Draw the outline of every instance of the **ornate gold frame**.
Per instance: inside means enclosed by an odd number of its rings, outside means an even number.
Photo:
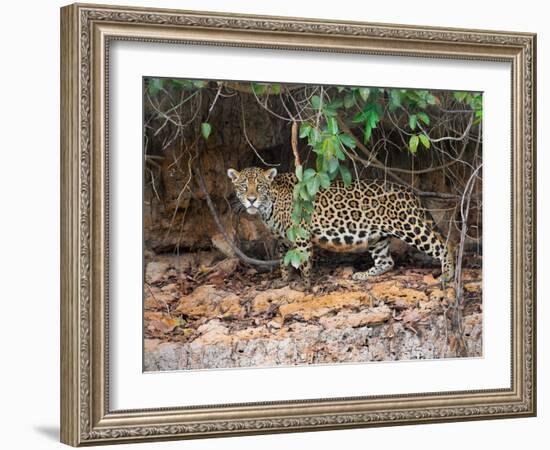
[[[534,416],[536,411],[535,260],[535,62],[536,38],[535,34],[406,26],[304,19],[132,8],[76,4],[61,9],[61,223],[62,227],[61,268],[61,441],[74,446],[120,442],[300,431],[509,417]],[[508,61],[512,67],[512,199],[512,386],[508,389],[460,392],[415,394],[380,397],[281,402],[154,410],[110,411],[108,401],[107,269],[106,212],[107,205],[106,88],[109,43],[113,40],[155,41],[251,47],[464,59]]]

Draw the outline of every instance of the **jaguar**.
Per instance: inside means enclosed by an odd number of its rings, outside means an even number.
[[[455,271],[452,246],[436,229],[433,221],[422,206],[417,195],[408,187],[383,180],[368,180],[356,179],[346,186],[341,180],[333,181],[328,188],[320,190],[316,195],[310,223],[302,223],[308,237],[297,237],[294,243],[288,240],[287,231],[292,225],[293,190],[298,180],[293,173],[278,173],[276,168],[263,169],[256,167],[249,167],[240,171],[230,168],[227,173],[233,185],[236,196],[248,214],[258,215],[277,240],[280,260],[291,246],[308,253],[308,257],[301,264],[300,269],[304,282],[309,286],[314,246],[334,252],[368,252],[375,264],[366,271],[355,272],[352,276],[354,280],[363,281],[390,271],[395,265],[390,252],[391,237],[396,238],[440,261],[442,269],[442,281],[453,280]],[[289,269],[281,261],[281,274],[284,281],[289,279]]]

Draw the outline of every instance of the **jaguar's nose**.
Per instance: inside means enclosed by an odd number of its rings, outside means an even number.
[[[255,196],[248,196],[246,197],[248,201],[252,204],[256,201],[257,197]]]

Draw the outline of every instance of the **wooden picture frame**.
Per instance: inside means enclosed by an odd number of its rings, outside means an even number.
[[[536,39],[535,34],[287,18],[74,4],[61,9],[61,401],[61,441],[72,446],[142,441],[288,432],[532,416],[536,414],[536,291],[535,131]],[[108,258],[108,130],[108,71],[109,45],[116,40],[210,45],[400,56],[477,61],[505,61],[512,66],[512,149],[512,216],[511,383],[510,388],[382,396],[264,402],[221,405],[114,411],[109,407]]]

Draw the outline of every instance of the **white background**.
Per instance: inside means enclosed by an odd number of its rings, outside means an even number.
[[[2,55],[0,124],[2,153],[1,192],[4,199],[0,232],[2,254],[1,283],[1,315],[2,371],[0,377],[0,396],[3,448],[59,448],[57,441],[59,409],[59,194],[59,7],[63,3],[55,1],[29,1],[2,5]],[[304,448],[365,447],[441,449],[490,448],[543,448],[550,424],[548,379],[549,357],[546,343],[550,338],[544,319],[550,312],[546,302],[548,290],[543,284],[548,264],[542,260],[543,251],[549,252],[549,240],[543,233],[548,227],[548,212],[542,201],[543,194],[550,188],[548,178],[542,175],[548,170],[548,156],[542,150],[549,147],[548,133],[544,126],[550,119],[550,97],[545,82],[550,76],[550,66],[546,56],[549,52],[547,24],[548,12],[543,10],[544,2],[484,2],[463,0],[459,3],[394,1],[377,4],[341,0],[337,2],[295,1],[260,2],[239,0],[163,1],[159,2],[135,0],[128,4],[151,6],[371,21],[531,31],[539,33],[538,141],[539,151],[539,307],[539,417],[535,418],[298,434],[150,444],[141,444],[139,448],[237,449]]]
[[[358,55],[303,53],[215,47],[172,46],[115,41],[110,50],[110,167],[110,239],[112,254],[110,262],[110,368],[111,408],[117,410],[178,406],[409,393],[506,388],[510,386],[510,228],[502,225],[510,223],[510,170],[511,166],[510,149],[510,65],[505,63],[457,61]],[[317,365],[297,367],[142,373],[142,282],[142,249],[135,244],[142,239],[141,198],[135,194],[142,191],[142,118],[141,95],[143,74],[197,78],[276,80],[322,84],[337,84],[411,87],[483,92],[484,106],[483,149],[484,159],[484,198],[490,198],[484,209],[484,231],[491,234],[483,246],[484,288],[484,358],[335,365]],[[293,66],[292,74],[285,69]]]

